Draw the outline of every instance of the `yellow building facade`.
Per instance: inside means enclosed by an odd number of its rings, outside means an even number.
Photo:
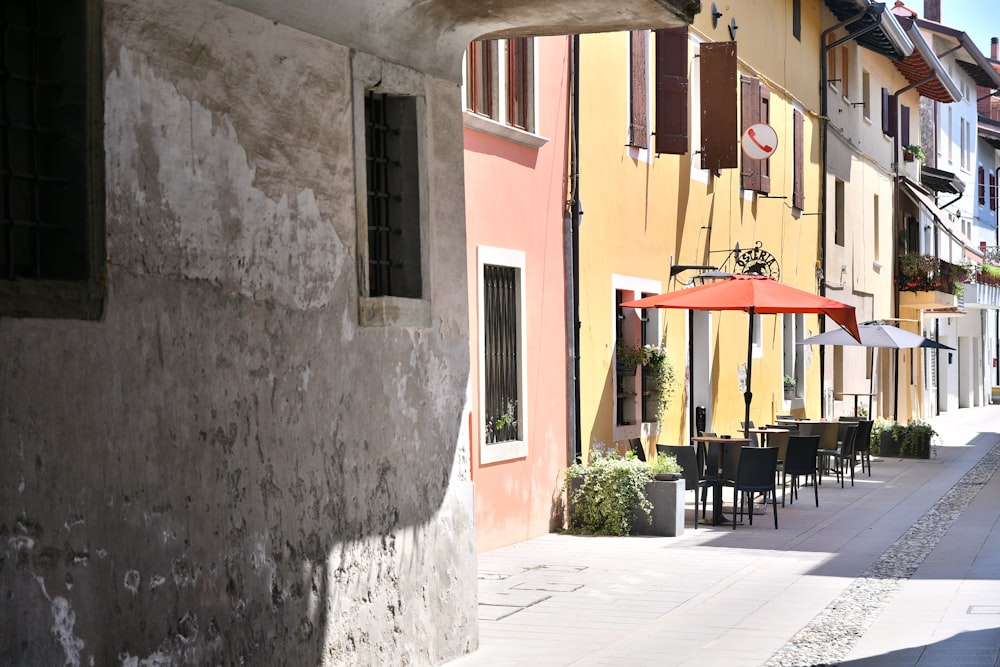
[[[640,311],[618,305],[637,297],[682,289],[701,281],[709,266],[728,273],[761,272],[806,292],[819,293],[821,182],[819,96],[821,9],[818,4],[775,0],[744,8],[724,8],[719,16],[706,7],[687,31],[616,33],[583,36],[580,40],[579,197],[584,214],[580,228],[580,418],[584,455],[596,443],[625,450],[636,437],[650,454],[655,443],[677,444],[700,427],[722,433],[737,433],[744,416],[748,316],[740,312]],[[760,316],[753,343],[751,420],[762,425],[782,413],[819,416],[819,366],[797,341],[821,329],[816,315]],[[662,347],[675,373],[670,400],[657,420],[653,385],[642,368],[631,370],[618,363],[625,350],[620,344]],[[742,133],[753,122],[771,126],[778,141],[768,160],[749,160],[739,148]],[[786,398],[784,376],[796,380]]]

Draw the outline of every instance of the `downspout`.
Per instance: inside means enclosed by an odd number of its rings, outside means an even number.
[[[828,134],[828,101],[827,80],[829,75],[827,65],[827,55],[830,50],[849,40],[856,35],[849,35],[828,45],[827,36],[863,18],[867,13],[866,9],[853,16],[823,31],[820,38],[821,54],[821,73],[819,85],[820,99],[820,121],[821,125],[820,138],[821,177],[820,188],[820,268],[825,271],[826,263],[826,248],[827,212],[828,190],[827,186],[828,174],[827,166]],[[820,386],[819,402],[820,406],[818,413],[822,415],[824,404],[825,368],[825,346],[820,346],[819,352]],[[819,283],[820,296],[826,296],[825,277]],[[825,320],[820,317],[820,332],[825,331]],[[876,23],[871,27],[877,27],[880,23]]]
[[[568,402],[571,407],[569,418],[570,435],[568,444],[569,464],[582,458],[580,372],[580,301],[579,278],[579,229],[583,212],[580,204],[579,185],[579,141],[580,137],[579,122],[580,115],[579,96],[579,35],[572,35],[570,46],[571,53],[570,64],[570,110],[571,114],[569,170],[570,184],[569,216],[571,293],[572,295],[570,329],[572,366]]]
[[[996,322],[996,355],[994,360],[996,371],[996,386],[1000,386],[1000,310],[995,310]],[[1000,249],[1000,192],[997,192],[996,200],[998,200],[996,218],[996,245]],[[996,175],[996,187],[1000,189],[1000,166],[995,169]]]

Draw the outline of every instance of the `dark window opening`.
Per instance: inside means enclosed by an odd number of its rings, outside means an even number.
[[[801,41],[801,0],[793,0],[792,5],[792,34],[795,39]]]
[[[416,97],[384,94],[367,91],[365,101],[366,157],[367,168],[369,296],[421,297],[420,226]]]
[[[97,115],[96,92],[89,89],[95,78],[96,58],[93,52],[100,47],[92,3],[56,3],[46,0],[5,0],[0,8],[0,279],[21,283],[17,291],[47,303],[28,302],[8,291],[11,283],[4,284],[0,302],[2,312],[20,315],[99,317],[101,297],[95,279],[103,265],[103,226],[99,218],[100,204],[97,187],[104,188],[99,164],[103,161],[88,135],[89,118]],[[23,289],[23,281],[36,282],[36,287]],[[53,298],[65,306],[53,307]]]
[[[486,434],[487,443],[505,442],[520,439],[519,351],[518,346],[519,315],[518,268],[504,266],[484,265],[484,362]]]

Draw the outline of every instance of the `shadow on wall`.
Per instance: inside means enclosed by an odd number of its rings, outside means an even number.
[[[453,480],[465,388],[467,364],[467,347],[398,332],[378,332],[379,346],[355,340],[352,348],[322,332],[338,331],[338,324],[310,314],[223,297],[202,284],[176,291],[133,286],[120,286],[116,298],[141,305],[101,324],[67,323],[63,331],[40,337],[33,321],[5,321],[0,362],[0,445],[9,455],[0,477],[0,596],[8,601],[0,615],[5,631],[0,647],[1,664],[114,664],[136,660],[167,660],[174,664],[232,663],[313,665],[367,660],[381,650],[404,651],[417,662],[435,662],[469,649],[475,634],[475,568],[470,495],[443,503]]]

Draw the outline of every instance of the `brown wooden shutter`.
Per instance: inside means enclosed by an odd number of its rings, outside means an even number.
[[[986,184],[985,171],[983,166],[978,166],[978,203],[981,205],[985,204],[986,200]]]
[[[771,93],[770,89],[765,86],[761,85],[759,90],[760,104],[759,118],[758,122],[763,123],[770,124],[770,111]],[[770,193],[771,189],[770,184],[770,159],[759,160],[760,183],[758,191],[764,193]]]
[[[898,98],[894,95],[890,96],[886,87],[881,87],[881,104],[882,132],[887,136],[895,136],[896,132],[894,126],[896,118],[895,109],[895,104]]]
[[[910,107],[903,105],[899,107],[900,124],[900,129],[899,133],[900,137],[900,145],[904,147],[910,145]]]
[[[759,122],[760,104],[760,87],[758,78],[744,75],[741,79],[741,135],[749,127],[755,123]],[[742,152],[741,187],[746,190],[760,190],[760,161],[749,158],[746,154]]]
[[[654,148],[656,153],[676,154],[681,155],[688,152],[688,32],[686,27],[655,30],[655,70],[656,82]]]
[[[640,30],[630,32],[630,60],[631,68],[630,91],[630,111],[629,144],[639,148],[648,148],[648,138],[647,93],[648,84],[647,61],[647,46],[646,31]]]
[[[735,41],[702,44],[700,48],[701,130],[701,168],[712,170],[738,167],[738,142],[739,136],[737,110],[737,47]]]
[[[797,108],[793,113],[793,181],[792,206],[800,210],[804,210],[804,158],[805,154],[804,145],[804,116]]]

